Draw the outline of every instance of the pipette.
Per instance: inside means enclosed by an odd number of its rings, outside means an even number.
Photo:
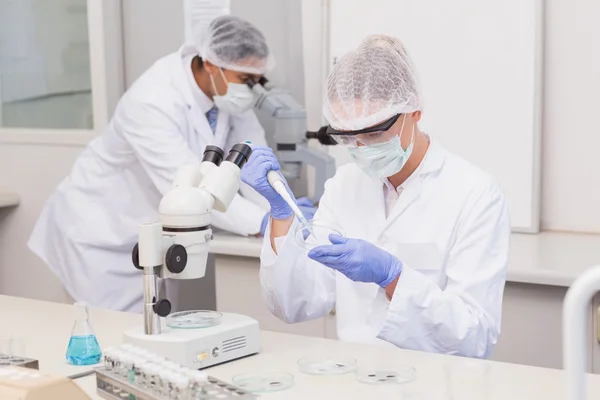
[[[281,175],[276,171],[272,170],[267,173],[267,179],[271,185],[283,198],[293,211],[298,219],[299,219],[302,225],[308,226],[308,222],[300,209],[297,205],[295,201],[287,190],[285,184]]]

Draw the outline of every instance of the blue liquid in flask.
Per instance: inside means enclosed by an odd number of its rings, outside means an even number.
[[[92,365],[100,362],[102,354],[99,344],[89,321],[87,303],[79,302],[75,304],[76,316],[66,354],[67,362],[73,365]]]
[[[66,356],[68,363],[75,365],[90,365],[99,363],[101,359],[102,353],[95,335],[82,336],[72,336],[70,339]]]

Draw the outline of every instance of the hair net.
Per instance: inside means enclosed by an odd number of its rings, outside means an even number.
[[[422,100],[414,66],[410,58],[399,39],[383,35],[371,35],[364,39],[356,49],[344,55],[334,66],[327,80],[327,90],[323,113],[333,128],[341,130],[358,130],[378,124],[400,113],[408,113],[421,110]]]
[[[221,16],[212,21],[197,41],[197,49],[201,57],[222,68],[254,74],[263,74],[274,67],[274,59],[270,51],[263,34],[254,26],[248,22],[239,18],[231,16]]]

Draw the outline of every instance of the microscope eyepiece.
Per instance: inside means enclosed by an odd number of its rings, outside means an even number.
[[[238,143],[233,146],[230,151],[226,159],[226,160],[235,164],[241,169],[249,159],[252,152],[252,148],[248,144],[242,143]]]
[[[217,166],[219,166],[223,160],[224,156],[224,151],[220,148],[217,146],[212,145],[208,145],[205,149],[203,156],[202,162],[206,161],[214,163]]]

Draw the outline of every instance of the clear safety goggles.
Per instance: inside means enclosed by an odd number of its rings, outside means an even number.
[[[397,134],[389,130],[403,114],[397,114],[391,118],[377,125],[367,128],[355,131],[340,131],[328,125],[326,132],[335,142],[341,145],[349,147],[357,147],[361,145],[367,146],[386,142],[392,139]]]

